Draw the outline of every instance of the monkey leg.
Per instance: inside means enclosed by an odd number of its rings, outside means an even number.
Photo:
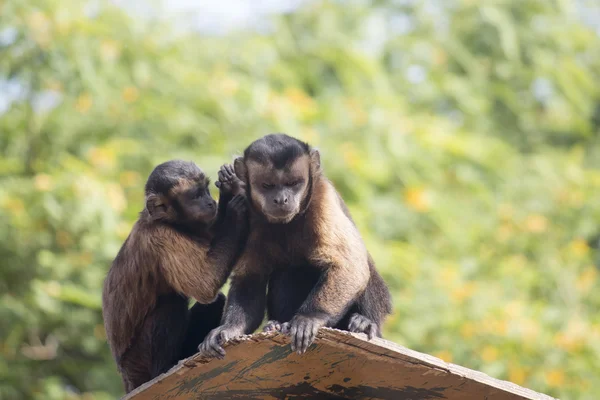
[[[146,339],[151,343],[150,348],[152,360],[150,367],[150,371],[153,378],[167,371],[177,363],[185,337],[188,323],[188,302],[187,298],[176,294],[160,297],[157,306],[149,318],[151,321],[151,329],[146,333],[150,336]]]
[[[149,344],[144,341],[140,340],[131,346],[118,362],[119,371],[120,371],[125,388],[126,393],[128,393],[144,383],[152,379],[149,367],[151,363],[151,355],[149,351]]]
[[[385,317],[390,314],[392,309],[391,302],[391,296],[388,288],[383,279],[372,264],[372,260],[369,260],[370,266],[370,277],[369,282],[365,290],[357,299],[343,319],[336,325],[336,328],[358,333],[364,333],[368,335],[370,339],[374,337],[381,337],[381,330]]]
[[[309,265],[298,267],[284,267],[275,269],[271,275],[268,286],[267,303],[267,316],[269,320],[280,323],[289,322],[296,313],[311,291],[319,280],[320,271]]]
[[[187,298],[175,294],[159,297],[155,307],[146,318],[139,332],[134,339],[130,347],[119,361],[119,367],[127,393],[171,368],[178,360],[187,325]]]
[[[226,298],[223,293],[219,293],[216,300],[212,303],[208,304],[204,304],[196,303],[190,310],[188,316],[188,326],[183,346],[179,359],[187,358],[197,353],[199,345],[211,330],[219,326],[225,306]]]

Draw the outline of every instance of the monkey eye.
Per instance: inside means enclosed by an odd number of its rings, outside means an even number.
[[[199,187],[196,191],[194,195],[195,198],[199,198],[201,197],[206,193],[208,193],[208,189],[203,187]]]
[[[298,185],[302,182],[299,180],[295,180],[297,181],[291,181],[286,183],[286,186],[291,187],[293,187]]]
[[[262,184],[263,188],[267,189],[271,189],[275,187],[275,185],[266,183],[264,183]]]

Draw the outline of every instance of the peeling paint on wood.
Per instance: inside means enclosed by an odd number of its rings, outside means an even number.
[[[552,398],[508,382],[497,380],[482,373],[444,362],[437,358],[408,349],[382,339],[365,340],[365,336],[331,329],[321,329],[315,342],[304,355],[300,356],[290,350],[288,337],[278,333],[261,333],[232,340],[225,345],[227,354],[224,360],[202,358],[197,355],[182,361],[168,372],[142,386],[123,398],[127,400],[147,400],[170,399],[174,400],[207,399],[347,399],[434,400],[438,399],[461,400],[515,400],[519,399],[548,400]]]

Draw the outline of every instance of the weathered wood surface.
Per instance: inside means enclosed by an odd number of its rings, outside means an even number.
[[[363,336],[331,329],[321,329],[317,339],[308,352],[301,356],[291,351],[288,336],[276,333],[259,333],[228,342],[225,346],[228,355],[222,360],[194,356],[181,362],[167,373],[142,386],[124,398],[132,400],[237,399],[378,399],[401,400],[445,399],[456,400],[480,400],[553,399],[547,396],[505,381],[498,380],[476,371],[445,362],[435,357],[408,349],[382,339],[365,340]]]

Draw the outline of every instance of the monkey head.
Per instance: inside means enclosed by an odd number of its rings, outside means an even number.
[[[145,187],[146,201],[146,208],[153,220],[178,225],[194,226],[198,224],[209,225],[214,221],[217,213],[216,201],[211,196],[209,190],[209,180],[204,173],[195,163],[178,160],[171,160],[157,166],[150,175]]]
[[[284,134],[271,134],[255,141],[244,151],[244,156],[236,159],[234,165],[236,174],[245,181],[252,209],[266,218],[269,223],[289,223],[299,214],[303,213],[310,203],[314,181],[320,175],[320,157],[317,149],[312,149],[308,144]]]

